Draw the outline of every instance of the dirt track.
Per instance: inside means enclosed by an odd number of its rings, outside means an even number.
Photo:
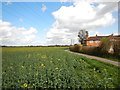
[[[88,58],[95,59],[108,63],[112,64],[116,66],[119,66],[120,68],[120,62],[109,60],[104,58],[93,56],[88,55],[86,54],[78,53],[67,50],[65,50],[66,52],[73,53],[75,54],[84,56]]]

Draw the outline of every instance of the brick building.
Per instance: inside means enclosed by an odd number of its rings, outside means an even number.
[[[107,36],[98,36],[98,35],[90,37],[86,36],[86,45],[89,46],[96,46],[96,47],[100,45],[102,37],[103,38],[110,37],[111,41],[114,41],[112,42],[120,40],[120,35],[112,35],[114,34]]]

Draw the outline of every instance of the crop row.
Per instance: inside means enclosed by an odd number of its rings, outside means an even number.
[[[28,47],[23,47],[19,48],[3,48],[3,58],[2,65],[3,63],[2,70],[2,84],[3,88],[114,88],[119,87],[118,67],[108,64],[96,60],[85,58],[85,57],[69,53],[64,51],[65,48],[52,48]]]

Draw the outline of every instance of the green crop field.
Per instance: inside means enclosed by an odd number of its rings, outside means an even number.
[[[120,80],[120,77],[118,77],[118,67],[96,60],[90,59],[85,57],[70,53],[63,51],[67,48],[49,47],[4,47],[2,53],[2,87],[5,88],[116,88],[120,87],[119,81],[117,80]]]

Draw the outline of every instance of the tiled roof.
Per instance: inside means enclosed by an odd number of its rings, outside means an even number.
[[[110,37],[114,39],[120,39],[120,35],[113,36],[109,35],[111,36],[95,36],[89,37],[87,38],[88,42],[90,40],[99,40],[106,37]]]

